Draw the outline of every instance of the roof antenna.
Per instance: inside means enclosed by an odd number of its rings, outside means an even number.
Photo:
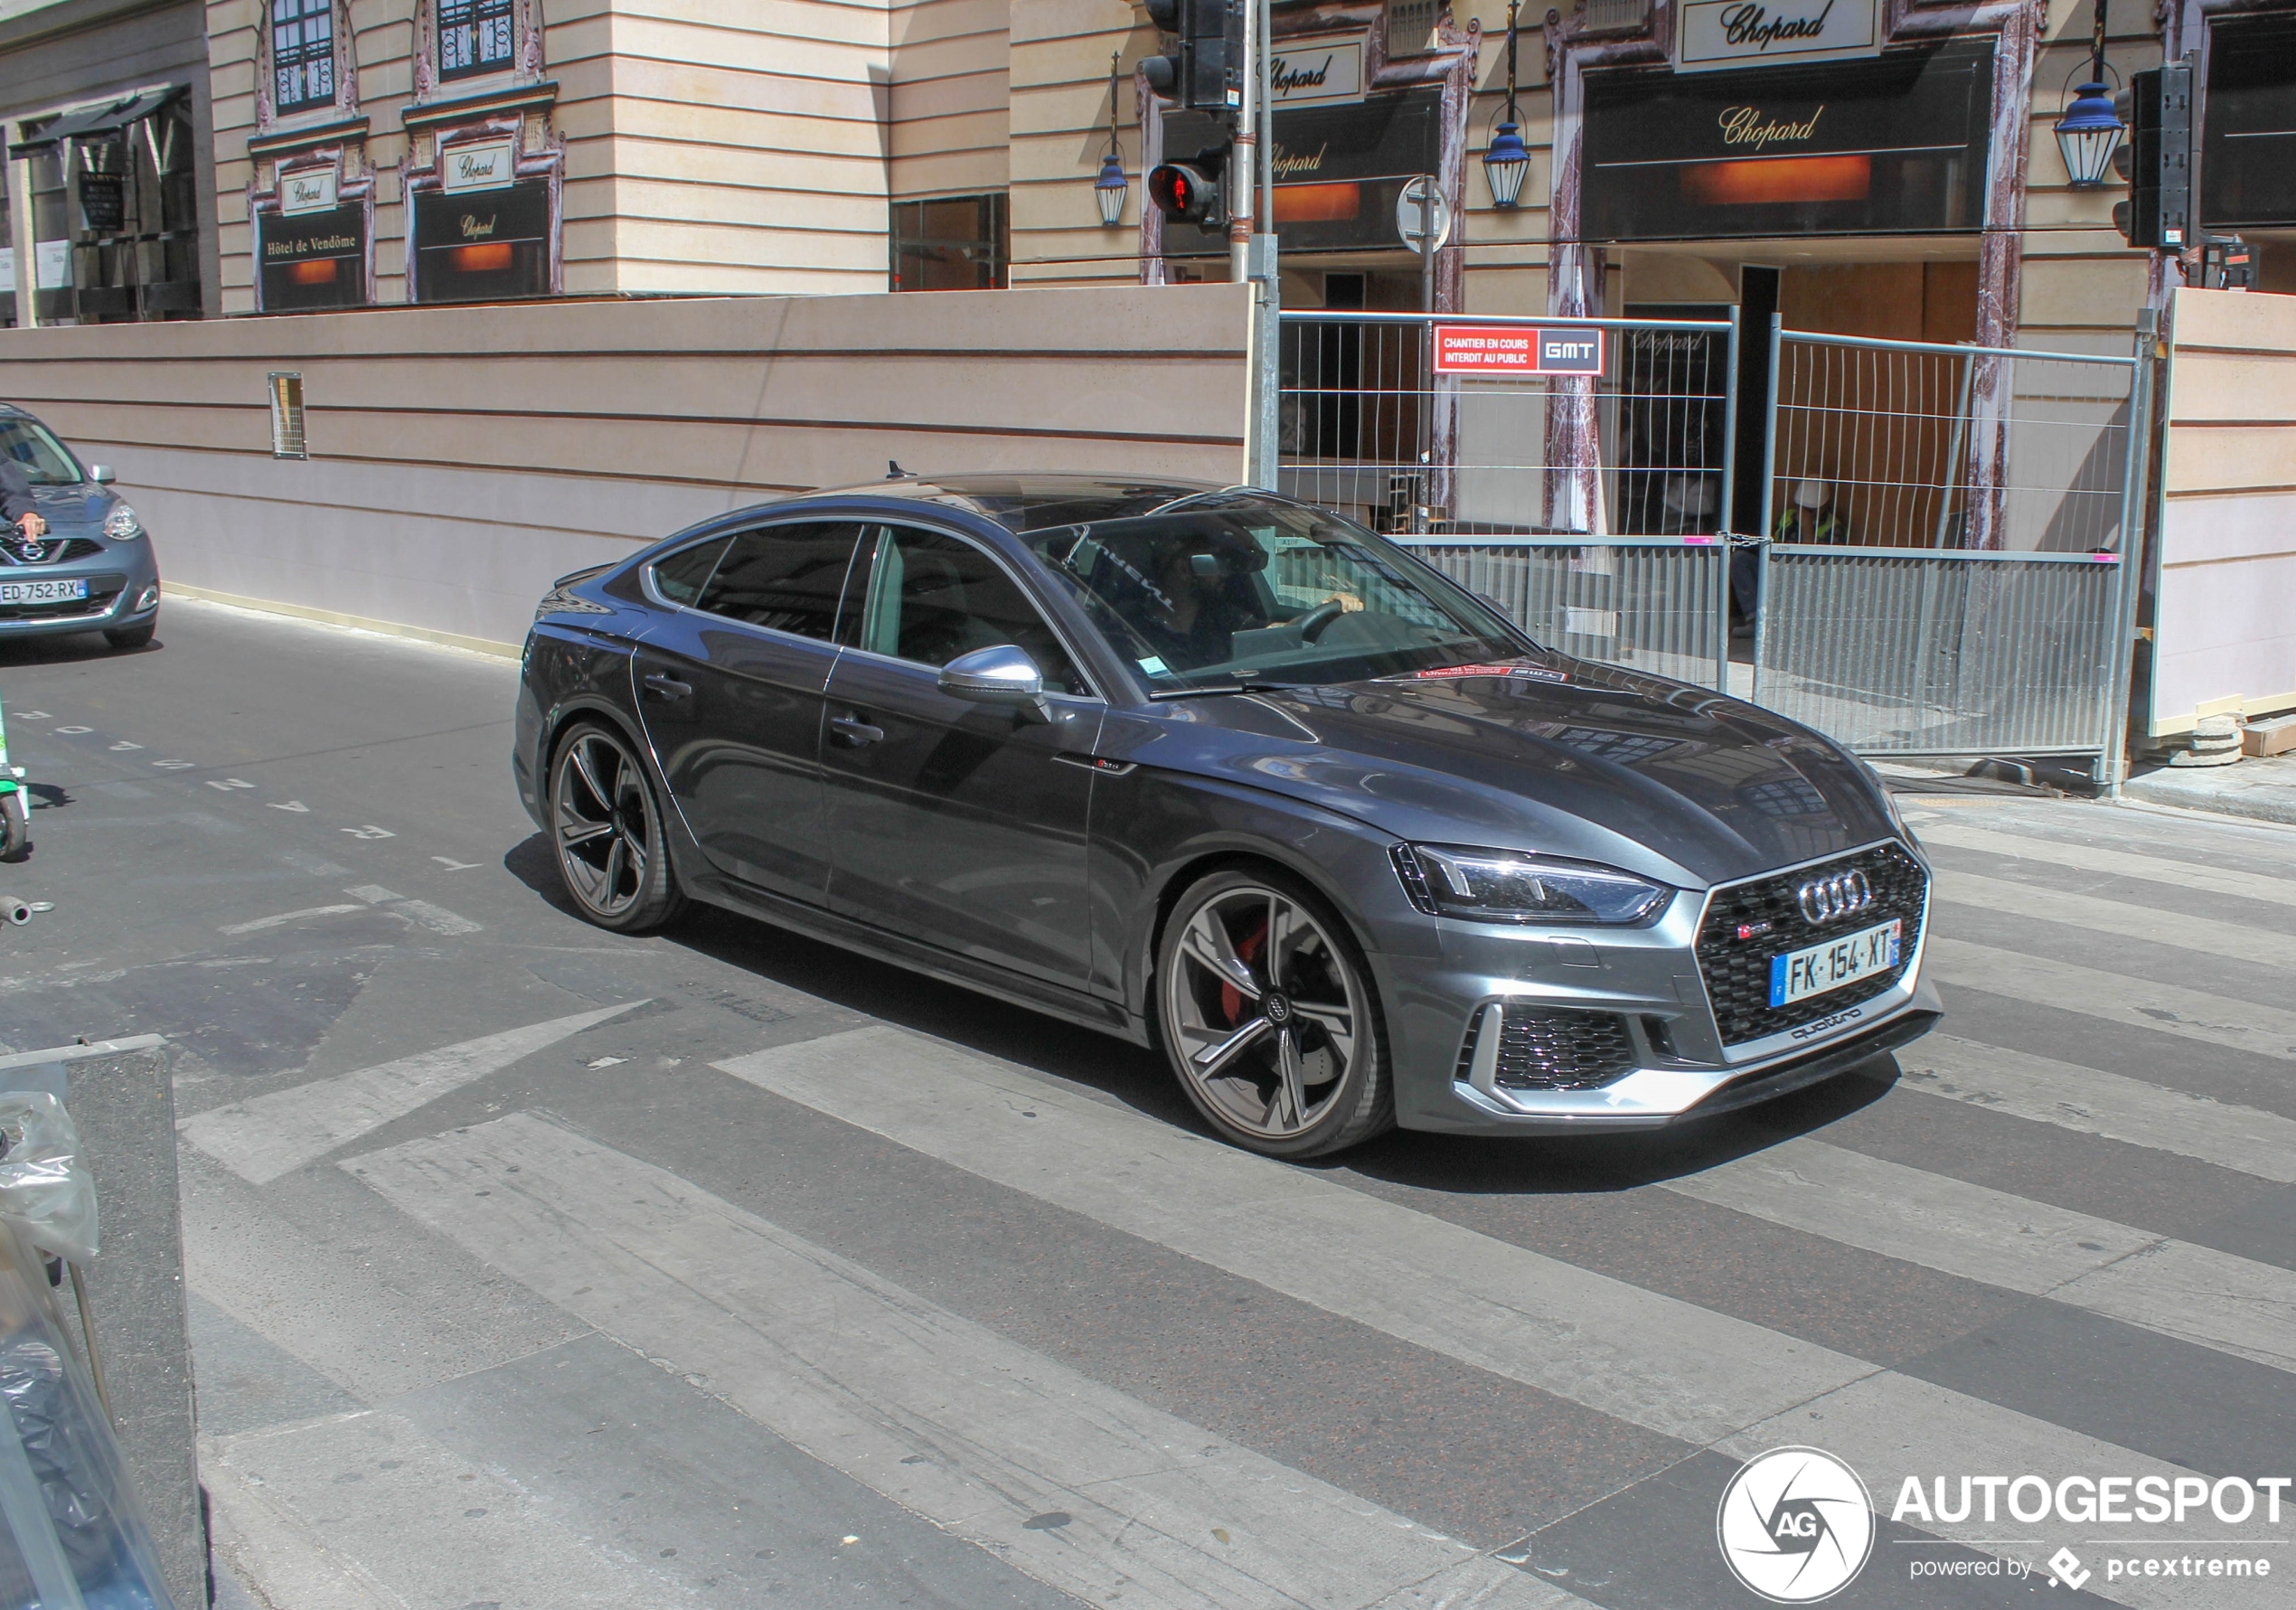
[[[889,469],[886,478],[889,480],[909,478],[909,473],[902,469],[896,460],[889,458],[888,462]]]

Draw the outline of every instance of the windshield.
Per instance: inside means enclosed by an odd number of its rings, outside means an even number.
[[[0,450],[16,461],[25,471],[33,485],[75,485],[81,482],[80,469],[71,456],[43,426],[24,418],[0,418]]]
[[[1037,537],[1032,544],[1055,578],[1068,586],[1110,642],[1134,664],[1155,693],[1172,693],[1256,682],[1321,685],[1519,656],[1529,646],[1491,611],[1436,579],[1393,545],[1323,511],[1216,494],[1140,517],[1081,525]]]

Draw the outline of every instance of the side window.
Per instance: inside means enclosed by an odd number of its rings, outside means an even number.
[[[653,568],[654,586],[662,598],[674,604],[692,607],[732,540],[728,536],[716,538],[680,551],[657,561]]]
[[[835,637],[838,608],[861,527],[852,523],[814,523],[769,526],[738,534],[702,591],[697,608],[757,626],[827,641]]]
[[[1019,645],[1038,664],[1047,691],[1087,695],[1091,691],[1036,607],[987,553],[959,538],[910,528],[883,526],[876,534],[874,564],[858,626],[859,647],[936,668],[972,650],[1008,644]]]

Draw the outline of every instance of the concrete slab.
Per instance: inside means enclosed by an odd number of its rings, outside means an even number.
[[[2275,756],[2245,758],[2228,766],[2202,767],[2159,767],[2131,777],[2122,788],[2125,797],[2145,804],[2182,807],[2281,824],[2296,824],[2296,753]]]

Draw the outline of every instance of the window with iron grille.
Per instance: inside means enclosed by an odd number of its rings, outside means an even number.
[[[332,0],[270,0],[272,55],[275,110],[283,113],[332,102],[335,94]]]
[[[442,80],[509,67],[513,58],[513,0],[438,0],[438,73]]]

